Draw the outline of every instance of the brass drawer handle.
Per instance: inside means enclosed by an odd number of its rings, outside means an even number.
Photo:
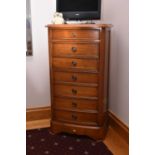
[[[72,32],[72,37],[76,37],[76,33]]]
[[[76,133],[76,129],[71,130],[74,132],[72,133]]]
[[[77,50],[77,48],[75,47],[73,47],[71,48],[72,52],[76,52]]]
[[[74,75],[72,75],[72,80],[75,81],[77,80],[77,77]]]
[[[77,94],[77,90],[73,89],[72,88],[72,92],[74,95]]]
[[[72,107],[76,108],[77,107],[77,103],[73,102],[72,103]]]
[[[73,67],[77,66],[77,62],[76,61],[72,61],[72,66],[75,66]]]
[[[73,114],[72,113],[72,118],[73,120],[77,120],[77,116]]]

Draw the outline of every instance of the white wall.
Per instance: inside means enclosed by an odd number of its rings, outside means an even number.
[[[48,53],[48,43],[47,28],[45,28],[45,25],[49,24],[51,21],[52,16],[55,11],[55,0],[31,0],[31,6],[32,26],[33,47],[33,56],[31,57],[27,57],[26,60],[26,98],[27,108],[37,107],[48,106],[50,105],[50,95],[49,78],[49,74]]]
[[[102,20],[107,22],[113,24],[112,32],[111,37],[111,47],[110,68],[110,96],[109,100],[110,104],[109,107],[112,112],[128,125],[129,123],[129,31],[129,1],[127,0],[103,0],[103,5]]]

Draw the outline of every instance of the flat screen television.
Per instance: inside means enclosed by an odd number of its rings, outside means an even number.
[[[59,12],[63,13],[63,16],[65,20],[91,20],[100,19],[101,5],[101,0],[57,0],[56,3],[56,8],[57,12]]]

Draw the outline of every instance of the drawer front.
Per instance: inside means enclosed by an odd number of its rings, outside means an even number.
[[[97,97],[98,95],[98,91],[97,87],[86,87],[76,86],[60,85],[54,85],[54,95],[56,96],[60,96],[75,97]]]
[[[98,104],[96,100],[88,100],[76,99],[72,99],[58,98],[54,98],[54,107],[57,109],[63,109],[78,110],[97,110],[97,106]]]
[[[98,83],[98,74],[88,73],[83,73],[67,72],[54,72],[53,77],[54,75],[54,81],[61,82],[73,82],[77,83],[75,82],[80,83]]]
[[[74,124],[68,123],[63,123],[56,121],[52,121],[52,123],[51,128],[54,133],[58,133],[63,132],[75,134],[80,135],[86,135],[91,137],[97,140],[103,140],[103,136],[105,131],[102,126],[100,128],[97,124],[97,127],[96,125],[92,127],[84,125],[83,126],[79,125],[72,123]]]
[[[98,44],[90,43],[89,44],[87,43],[80,44],[58,43],[54,43],[52,46],[53,49],[52,50],[53,57],[79,57],[83,58],[81,57],[88,58],[98,58],[99,56],[99,46]]]
[[[54,30],[51,32],[50,30],[50,38],[57,40],[58,39],[62,39],[60,40],[65,39],[90,39],[88,40],[93,39],[98,40],[99,38],[99,30],[80,30],[74,29],[66,30],[62,30],[58,29],[60,30]]]
[[[80,59],[64,58],[53,58],[53,68],[56,69],[76,69],[87,70],[98,71],[98,60],[90,60]]]
[[[59,112],[59,110],[55,110],[54,112],[53,119],[59,121],[65,121],[80,122],[89,122],[87,123],[91,122],[89,123],[93,122],[96,123],[97,121],[97,114],[89,113],[84,113],[74,112],[64,111],[60,110]]]

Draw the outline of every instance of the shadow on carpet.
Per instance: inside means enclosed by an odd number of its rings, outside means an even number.
[[[44,128],[46,129],[42,129],[30,130],[26,132],[26,155],[113,155],[103,142],[97,142],[85,136],[80,136],[63,133],[59,134],[55,134],[51,133],[49,128]]]

